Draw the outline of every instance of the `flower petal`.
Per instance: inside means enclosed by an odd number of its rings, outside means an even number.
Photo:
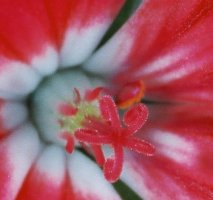
[[[156,148],[156,152],[154,156],[149,158],[134,154],[129,154],[125,166],[123,180],[128,184],[145,199],[163,199],[168,200],[172,199],[176,200],[183,199],[195,199],[199,200],[204,199],[211,200],[213,192],[212,156],[213,150],[213,130],[212,125],[213,121],[212,106],[200,105],[180,105],[174,106],[155,106],[150,111],[152,117],[150,120],[146,130],[144,130],[143,136],[147,134],[147,137]]]
[[[45,1],[39,0],[35,2],[30,0],[31,1],[19,0],[21,1],[5,0],[1,0],[0,17],[0,45],[0,54],[6,58],[10,60],[15,60],[23,62],[30,65],[37,70],[42,74],[49,74],[55,71],[57,67],[58,63],[56,42],[52,34],[52,30],[50,20],[47,14],[47,10],[45,6]],[[9,13],[13,13],[12,15]]]
[[[55,200],[61,200],[63,195],[64,189],[63,191],[66,170],[65,169],[65,155],[63,151],[63,150],[58,147],[54,146],[50,146],[44,149],[44,151],[35,164],[31,169],[27,176],[17,197],[16,200],[24,200],[28,199],[33,200],[39,200],[37,199],[44,200],[48,199]]]
[[[0,191],[0,199],[8,199],[12,200],[15,199],[17,194],[20,189],[25,177],[33,162],[39,152],[41,146],[39,140],[37,133],[32,126],[28,124],[23,126],[17,130],[11,135],[4,139],[0,143],[0,153],[1,157],[0,164],[0,180],[1,184]]]
[[[72,184],[74,194],[75,194],[78,200],[109,200],[119,200],[120,198],[111,185],[105,180],[101,171],[96,165],[85,156],[79,152],[75,151],[72,155],[69,160],[68,166],[71,184]]]
[[[0,55],[0,97],[11,99],[23,98],[24,97],[28,94],[33,91],[38,84],[40,80],[41,76],[37,73],[28,65],[22,62],[17,61],[13,60],[3,59]]]
[[[201,1],[195,0],[188,2],[181,0],[170,1],[164,0],[160,2],[156,0],[152,1],[148,0],[143,2],[135,14],[117,33],[109,42],[98,51],[94,55],[85,65],[86,69],[96,72],[113,74],[117,71],[119,72],[115,79],[118,82],[124,83],[138,79],[144,81],[146,88],[146,97],[159,100],[163,100],[167,99],[179,101],[206,101],[211,102],[213,92],[212,87],[212,61],[213,43],[211,37],[213,30],[213,26],[212,22],[213,18],[213,4],[211,0],[207,0]]]
[[[26,120],[27,116],[27,109],[24,105],[20,103],[8,102],[1,100],[0,101],[0,137],[6,134],[8,132],[6,131],[12,130],[21,124]]]
[[[116,0],[118,1],[110,0],[101,0],[103,1],[95,0],[88,0],[84,1],[72,0],[69,6],[70,8],[70,13],[67,22],[68,26],[66,29],[60,56],[61,65],[66,67],[80,64],[89,56],[98,44],[107,29],[113,20],[123,4],[125,0]],[[58,12],[58,4],[62,4],[60,0],[56,0],[52,1],[50,6],[55,7],[55,11]],[[60,22],[57,23],[60,24]]]

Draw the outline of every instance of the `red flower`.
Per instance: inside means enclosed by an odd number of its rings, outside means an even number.
[[[27,0],[1,0],[0,13],[0,178],[0,198],[5,200],[44,199],[58,200],[63,199],[122,199],[106,180],[98,166],[79,150],[79,144],[75,143],[76,150],[69,156],[64,149],[66,141],[60,137],[61,128],[58,122],[58,107],[63,101],[65,107],[61,107],[62,113],[71,116],[77,114],[74,120],[62,121],[68,130],[82,128],[76,135],[90,153],[95,156],[99,164],[104,166],[105,177],[112,182],[119,177],[142,198],[150,200],[162,199],[213,200],[213,175],[212,171],[213,135],[213,42],[212,38],[213,26],[213,0],[194,0],[190,1],[178,0],[143,0],[133,14],[120,29],[105,40],[100,41],[124,4],[125,0]],[[76,87],[81,95],[93,87],[108,87],[119,108],[130,107],[123,117],[124,124],[120,121],[114,104],[110,96],[100,96],[100,113],[96,112],[98,120],[86,116],[83,110],[93,114],[97,104],[81,105],[79,114],[79,106],[66,108],[66,102],[74,102],[72,90]],[[102,154],[102,147],[106,145],[112,147],[114,151],[112,158]],[[149,153],[153,151],[151,144],[155,147],[155,154],[149,157],[142,154],[144,145],[150,146]],[[142,105],[145,104],[149,110],[149,118],[144,125],[148,110]],[[143,97],[143,104],[133,105]],[[134,0],[125,4],[134,6]],[[83,126],[79,122],[89,119]],[[94,141],[88,140],[94,137]],[[126,150],[123,155],[124,146]]]

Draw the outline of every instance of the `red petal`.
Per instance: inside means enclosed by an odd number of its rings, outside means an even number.
[[[44,5],[44,1],[40,1],[40,0],[35,3],[34,1],[27,1],[23,0],[19,1],[7,0],[1,0],[0,17],[0,30],[1,34],[0,39],[1,44],[2,44],[0,49],[1,55],[5,55],[6,57],[21,60],[27,61],[31,61],[33,55],[40,54],[47,45],[52,45],[53,42],[51,32],[51,25],[48,18],[45,6]],[[13,15],[8,14],[13,12]]]
[[[45,76],[52,73],[57,69],[58,65],[68,66],[80,64],[89,56],[96,47],[107,29],[117,14],[125,0],[102,0],[104,1],[92,0],[81,1],[75,0],[40,0],[36,1],[30,0],[29,1],[23,0],[16,1],[12,0],[2,0],[0,10],[0,87],[0,95],[7,98],[24,96],[34,90],[38,83],[40,77],[38,72]]]
[[[120,121],[117,109],[115,104],[111,96],[106,95],[102,97],[101,97],[100,101],[100,105],[101,113],[103,117],[106,121],[110,122],[111,125],[116,128],[120,128],[121,127],[120,122]]]
[[[150,200],[160,199],[171,200],[169,199],[179,200],[184,198],[202,200],[202,199],[211,200],[212,198],[212,194],[213,186],[211,181],[205,182],[194,175],[195,170],[192,169],[190,170],[186,169],[167,159],[160,157],[150,158],[150,160],[147,160],[142,157],[137,157],[133,158],[128,158],[127,163],[124,170],[126,170],[125,177],[124,175],[123,180],[142,197],[146,199],[152,199]],[[193,176],[191,171],[193,171]],[[199,173],[199,171],[195,172]]]
[[[15,199],[29,170],[41,149],[40,142],[38,138],[37,133],[31,125],[25,125],[17,130],[9,136],[5,138],[0,141],[0,153],[1,157],[0,164],[0,180],[1,184],[0,191],[0,199]]]
[[[47,43],[54,43],[59,48],[61,47],[66,29],[69,27],[77,26],[79,30],[85,28],[95,21],[103,21],[109,26],[110,22],[115,16],[122,5],[124,1],[120,0],[115,2],[111,0],[109,1],[104,1],[100,2],[96,0],[80,2],[76,0],[68,1],[70,0],[52,0],[43,1],[39,0],[35,2],[30,0],[28,1],[22,0],[18,2],[14,2],[13,0],[1,0],[0,19],[1,28],[0,29],[1,35],[0,39],[3,44],[3,54],[7,53],[7,56],[24,59],[29,56],[31,57],[33,53],[40,52]],[[13,12],[13,15],[8,14]],[[80,24],[80,27],[76,25]]]
[[[64,189],[63,191],[65,176],[65,156],[63,150],[62,150],[57,147],[53,147],[53,146],[45,149],[44,153],[39,157],[39,159],[29,172],[16,199],[17,200],[27,200],[25,199],[34,200],[44,200],[48,199],[55,200],[61,200],[63,195]]]
[[[143,79],[146,87],[146,97],[155,99],[156,100],[197,101],[211,102],[213,90],[212,68],[213,56],[212,58],[213,46],[212,36],[213,28],[213,4],[211,0],[195,0],[191,1],[177,0],[172,1],[164,0],[160,2],[157,0],[151,1],[144,1],[133,16],[102,49],[96,52],[93,58],[87,63],[87,67],[94,71],[104,72],[114,74],[115,70],[119,71],[115,79],[122,84],[131,81]],[[103,59],[105,55],[109,55],[107,59]],[[101,60],[102,65],[98,64]]]
[[[145,123],[148,117],[148,108],[143,104],[139,104],[134,106],[127,111],[125,113],[123,117],[124,124],[128,127],[129,133],[129,134],[133,134],[139,130]]]
[[[103,177],[103,175],[101,169],[93,162],[87,157],[81,153],[77,151],[75,151],[68,159],[68,170],[70,178],[71,186],[71,192],[72,190],[76,198],[74,198],[67,196],[67,198],[62,198],[68,200],[74,199],[81,200],[121,200],[117,193],[113,188],[112,185],[107,182]]]
[[[143,135],[147,137],[151,143],[155,145],[156,151],[153,157],[145,157],[138,154],[132,154],[126,159],[127,165],[125,177],[125,181],[134,189],[145,199],[163,199],[168,200],[172,199],[177,200],[186,198],[189,199],[203,199],[212,200],[213,183],[213,175],[212,171],[213,165],[212,161],[213,147],[213,120],[212,105],[181,105],[159,106],[149,109],[152,116],[146,130],[144,130]]]

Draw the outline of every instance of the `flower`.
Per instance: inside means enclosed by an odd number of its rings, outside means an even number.
[[[124,0],[69,0],[34,1],[28,0],[1,0],[0,15],[0,156],[0,198],[8,200],[35,199],[122,199],[105,178],[100,168],[78,149],[78,143],[74,140],[78,139],[89,154],[95,156],[96,161],[102,166],[106,178],[112,182],[119,177],[142,198],[154,200],[159,199],[190,199],[209,200],[213,199],[213,184],[212,163],[213,142],[212,138],[213,128],[213,77],[212,57],[213,45],[212,37],[213,27],[213,4],[211,0],[195,0],[186,2],[182,0],[146,0],[140,3],[137,9],[121,28],[99,47],[101,39],[124,4]],[[149,157],[137,152],[125,149],[123,158],[123,146],[127,147],[131,139],[146,143],[156,149],[154,155]],[[82,104],[75,100],[75,95],[86,97],[86,92],[97,87],[107,87],[111,93],[95,96],[94,102],[87,101]],[[67,150],[75,150],[70,156],[63,148],[73,133],[73,141],[67,146]],[[124,108],[123,119],[125,126],[118,119],[117,108]],[[108,158],[108,149],[104,150],[106,144],[116,150]],[[135,135],[121,137],[118,133],[125,133],[126,129]],[[100,143],[89,141],[96,134],[95,140],[102,139]],[[63,135],[66,139],[60,137],[63,130],[73,132]],[[147,113],[144,105],[148,106],[149,114],[146,122]],[[75,120],[66,120],[68,116],[75,117]],[[73,93],[74,87],[80,92]],[[115,127],[115,122],[119,123],[119,128]],[[138,102],[143,97],[142,104]],[[143,113],[145,117],[139,120]],[[87,110],[86,115],[82,111]]]

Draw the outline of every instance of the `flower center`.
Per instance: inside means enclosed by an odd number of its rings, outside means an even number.
[[[70,101],[60,103],[58,108],[59,116],[58,118],[60,126],[63,131],[68,132],[71,134],[74,134],[75,130],[83,126],[82,125],[83,121],[88,117],[99,118],[100,116],[98,101],[96,97],[95,98],[90,100],[85,98],[81,99],[81,96],[79,91],[75,87],[74,92],[76,96],[74,102]],[[91,90],[86,91],[87,92]]]
[[[98,115],[98,111],[96,107],[97,102],[93,101],[90,102],[84,101],[77,102],[76,99],[77,95],[84,95],[89,89],[99,86],[103,85],[103,81],[102,81],[96,77],[89,77],[81,71],[77,70],[70,70],[68,71],[60,72],[43,80],[34,93],[31,100],[31,116],[40,134],[41,138],[45,141],[49,143],[54,143],[59,144],[63,146],[66,145],[64,139],[60,137],[61,132],[66,130],[73,133],[75,129],[81,127],[80,124],[83,119],[86,115]],[[75,112],[75,108],[78,110],[77,114],[72,116],[68,116]],[[78,94],[74,91],[76,87],[78,91]],[[62,113],[59,112],[59,108],[61,109]]]
[[[139,131],[146,121],[148,117],[148,110],[146,106],[139,102],[143,94],[144,89],[142,81],[124,84],[117,92],[112,89],[106,89],[101,81],[94,77],[88,77],[82,72],[75,70],[59,73],[46,79],[40,86],[38,90],[33,94],[32,107],[33,119],[43,139],[47,142],[53,142],[64,146],[67,152],[72,153],[75,146],[80,144],[87,152],[93,156],[96,161],[103,169],[105,177],[109,182],[115,182],[120,176],[122,170],[124,159],[124,148],[149,156],[153,156],[155,149],[153,145],[145,141],[134,136],[135,133]],[[107,145],[114,151],[111,157],[105,157],[102,147]],[[123,119],[121,121],[118,108],[124,109]],[[114,94],[113,98],[110,94]]]

